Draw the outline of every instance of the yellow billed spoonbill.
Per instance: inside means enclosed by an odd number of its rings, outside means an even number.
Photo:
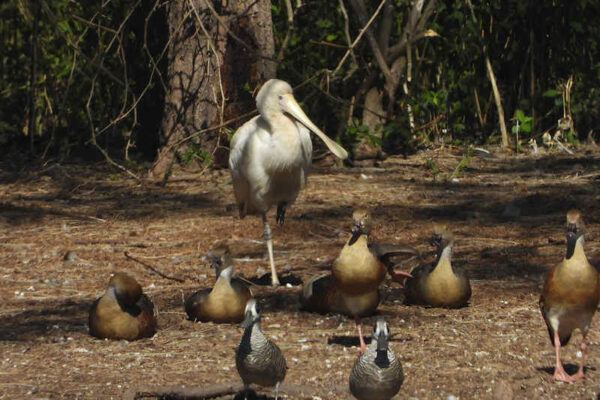
[[[312,160],[312,144],[309,131],[314,132],[327,146],[332,153],[341,159],[347,158],[348,154],[342,147],[328,137],[308,118],[294,98],[291,87],[287,82],[272,78],[264,84],[259,91],[256,100],[257,108],[260,114],[244,124],[237,130],[232,139],[229,161],[235,196],[241,219],[247,214],[255,213],[262,216],[264,230],[263,234],[267,245],[271,270],[272,286],[279,286],[279,280],[274,266],[272,234],[266,215],[272,205],[277,204],[276,221],[283,226],[286,208],[296,200],[300,189],[304,187]]]

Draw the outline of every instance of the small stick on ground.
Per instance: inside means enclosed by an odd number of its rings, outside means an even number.
[[[185,282],[185,279],[169,276],[156,269],[156,268],[148,264],[143,261],[136,258],[132,256],[127,252],[124,252],[125,257],[138,263],[160,276],[166,279],[173,280],[181,283]]]

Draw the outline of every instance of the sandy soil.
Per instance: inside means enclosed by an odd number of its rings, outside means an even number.
[[[52,166],[43,170],[0,175],[0,398],[23,399],[85,398],[90,399],[122,398],[125,393],[161,385],[203,386],[238,381],[233,352],[243,330],[236,326],[192,323],[184,318],[182,297],[213,282],[212,274],[202,256],[218,241],[226,240],[233,248],[237,271],[250,279],[266,268],[260,218],[237,219],[228,170],[199,173],[177,171],[165,188],[141,184],[98,166]],[[588,231],[586,249],[591,259],[600,246],[600,159],[596,150],[581,150],[573,157],[563,153],[472,158],[463,172],[454,172],[463,157],[460,149],[445,149],[353,168],[341,168],[321,162],[310,177],[308,186],[289,210],[285,226],[274,228],[276,262],[282,275],[295,283],[327,270],[346,240],[352,207],[369,206],[375,222],[373,232],[377,240],[409,244],[422,250],[429,261],[433,256],[426,242],[434,221],[446,221],[456,236],[454,263],[469,272],[474,292],[469,306],[455,311],[403,305],[401,287],[386,281],[384,288],[385,299],[378,312],[386,317],[395,336],[390,345],[402,360],[406,377],[398,398],[409,399],[597,399],[600,391],[600,334],[596,320],[590,332],[586,380],[570,385],[552,382],[554,356],[537,303],[545,271],[564,256],[564,214],[575,205],[583,210]],[[286,383],[310,388],[310,395],[283,398],[348,398],[347,379],[357,353],[354,321],[337,315],[322,316],[298,311],[299,285],[277,290],[260,286],[253,289],[263,305],[263,330],[281,346],[289,365]],[[158,308],[159,331],[153,338],[134,342],[96,340],[87,334],[87,313],[92,301],[103,293],[111,272],[122,270],[135,276]],[[579,334],[563,352],[568,371],[576,369]],[[183,283],[162,277],[130,256]],[[407,269],[415,265],[414,259],[402,266]],[[373,317],[364,319],[369,328]]]

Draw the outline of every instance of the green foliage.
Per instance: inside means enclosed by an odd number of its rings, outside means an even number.
[[[512,133],[516,134],[521,133],[530,133],[532,128],[532,122],[533,118],[531,116],[527,116],[521,109],[517,109],[513,118],[517,123],[514,124],[512,128]]]
[[[200,165],[205,166],[210,165],[212,161],[212,155],[204,150],[202,147],[197,144],[193,143],[186,147],[181,157],[181,163],[185,165],[189,165],[197,161]]]
[[[440,173],[441,172],[437,166],[436,164],[436,160],[435,159],[430,157],[427,157],[422,159],[423,162],[426,168],[431,171],[432,176],[434,181],[436,181],[437,177]]]
[[[373,133],[361,121],[364,92],[371,87],[385,88],[381,72],[364,88],[366,78],[379,68],[366,35],[362,37],[336,75],[323,73],[334,70],[363,26],[346,1],[350,38],[346,37],[344,16],[339,2],[308,0],[295,10],[293,31],[276,74],[294,85],[305,83],[295,91],[308,115],[328,133],[340,132],[339,140],[346,146],[364,140],[391,153],[405,153],[443,138],[446,143],[463,144],[486,143],[497,129],[498,119],[485,66],[484,47],[492,63],[507,116],[514,115],[521,133],[532,135],[555,125],[563,115],[561,84],[573,76],[570,108],[575,128],[565,132],[566,140],[577,141],[576,132],[586,134],[600,122],[600,81],[598,5],[588,0],[549,2],[514,0],[475,3],[475,22],[465,1],[439,0],[428,27],[440,35],[412,43],[412,79],[408,84],[408,96],[399,87],[394,101],[384,104],[387,121]],[[135,0],[90,1],[56,0],[29,1],[4,0],[0,5],[0,151],[17,156],[29,152],[31,130],[37,134],[33,140],[38,156],[48,147],[47,157],[67,158],[89,148],[91,133],[95,131],[98,143],[114,155],[123,153],[126,141],[122,132],[129,132],[136,145],[131,151],[133,159],[153,157],[160,144],[158,138],[164,104],[164,81],[167,62],[163,50],[168,42],[165,4]],[[288,32],[288,18],[284,0],[274,0],[271,4],[276,51],[280,49]],[[389,43],[401,40],[411,4],[403,0],[392,0],[394,11]],[[211,156],[192,146],[181,158],[186,162],[210,163]],[[408,104],[418,132],[410,131]],[[367,15],[371,15],[378,2],[367,2]],[[377,32],[381,16],[375,19],[370,30]],[[239,89],[246,94],[255,90],[247,84]],[[438,172],[433,161],[427,167]],[[402,70],[400,80],[407,78]]]
[[[23,2],[19,0],[6,0],[0,8],[0,87],[1,104],[0,113],[0,147],[3,142],[21,143],[22,151],[29,147],[24,144],[30,141],[29,134],[32,127],[33,141],[39,155],[45,147],[47,156],[68,157],[76,148],[78,152],[89,145],[90,134],[93,128],[100,144],[119,153],[126,142],[122,133],[128,131],[139,132],[146,122],[143,103],[132,112],[132,107],[146,83],[144,77],[149,75],[148,51],[140,44],[145,43],[151,48],[159,29],[145,33],[142,27],[152,5],[143,5],[137,0],[118,0],[103,2],[63,0]],[[153,125],[158,113],[153,109]],[[153,143],[148,133],[148,142]]]
[[[382,138],[379,132],[381,128],[380,125],[373,133],[368,126],[364,125],[358,125],[358,121],[355,121],[357,125],[346,126],[346,140],[350,143],[357,143],[363,140],[375,147],[380,147],[382,144]]]
[[[469,146],[463,157],[459,162],[454,171],[452,175],[455,177],[459,177],[464,171],[468,166],[471,160],[473,153],[473,147]]]

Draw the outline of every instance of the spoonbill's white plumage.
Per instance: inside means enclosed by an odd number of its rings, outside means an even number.
[[[299,192],[305,185],[312,159],[312,144],[309,131],[313,132],[323,140],[331,152],[341,159],[347,158],[347,152],[340,146],[328,137],[307,117],[294,98],[291,86],[286,82],[272,78],[264,84],[257,95],[256,101],[259,114],[240,127],[232,138],[229,162],[236,201],[242,218],[247,214],[260,214],[262,217],[272,276],[272,286],[278,286],[279,282],[274,265],[272,235],[266,214],[273,205],[277,205],[277,222],[283,225],[286,207],[294,202]]]

